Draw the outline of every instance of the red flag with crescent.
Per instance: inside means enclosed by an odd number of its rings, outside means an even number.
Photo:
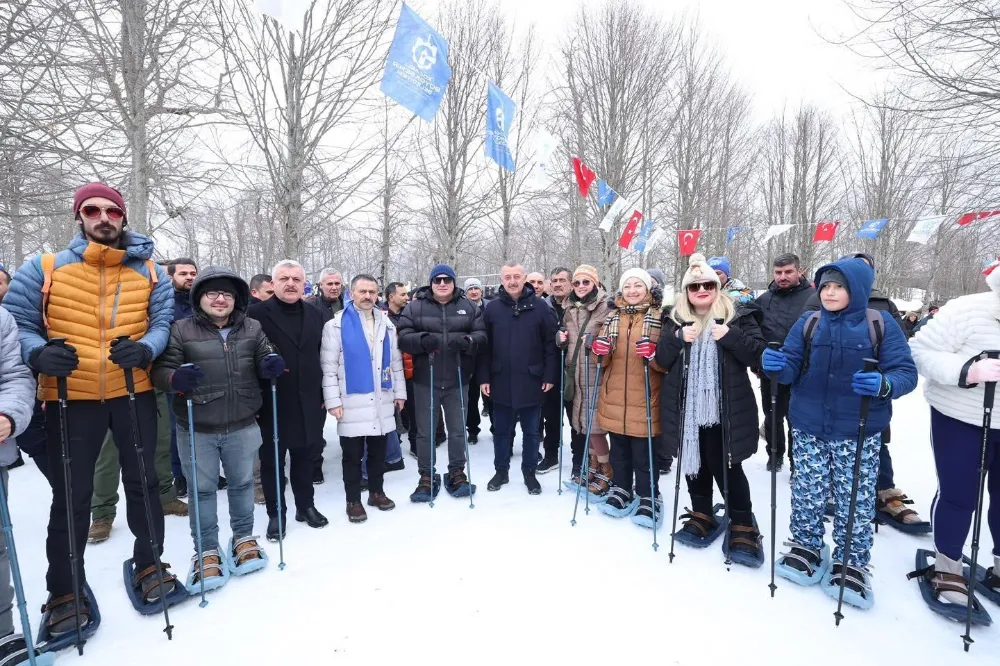
[[[586,198],[589,192],[589,188],[596,178],[596,173],[582,162],[578,157],[573,157],[573,167],[574,173],[579,190],[582,197]]]
[[[813,242],[832,241],[834,238],[839,222],[819,222],[814,234]]]
[[[995,216],[1000,214],[1000,210],[995,211],[969,212],[961,215],[956,223],[960,226],[965,226],[975,221]]]
[[[618,242],[619,246],[624,249],[628,249],[637,231],[639,223],[642,219],[642,215],[640,211],[634,210],[631,216],[625,225],[622,233]]]
[[[677,235],[681,256],[688,256],[694,253],[702,230],[693,230],[678,230]]]

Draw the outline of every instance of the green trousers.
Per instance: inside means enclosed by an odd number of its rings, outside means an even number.
[[[106,436],[95,467],[94,486],[91,507],[93,519],[108,518],[114,519],[119,498],[120,473],[119,454],[110,430]],[[160,501],[162,505],[177,498],[171,468],[171,429],[167,403],[167,393],[156,390],[157,412],[157,439],[155,443],[155,472],[159,481]]]

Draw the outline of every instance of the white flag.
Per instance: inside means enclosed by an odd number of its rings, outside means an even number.
[[[781,235],[791,229],[795,225],[789,224],[777,224],[769,226],[768,230],[764,239],[765,243],[773,238]]]
[[[610,231],[616,219],[627,209],[631,208],[631,205],[626,198],[622,196],[618,196],[612,204],[599,226],[599,229],[606,232]]]
[[[651,233],[649,237],[646,241],[643,253],[647,253],[651,251],[657,243],[661,240],[665,233],[662,227],[656,227]]]
[[[933,217],[918,219],[906,240],[909,242],[914,242],[922,244],[926,244],[929,239],[937,230],[944,218],[944,216]]]

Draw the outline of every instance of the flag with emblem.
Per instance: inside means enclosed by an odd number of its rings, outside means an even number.
[[[678,244],[681,256],[688,256],[694,253],[702,230],[692,229],[687,230],[677,230]]]
[[[638,228],[639,223],[642,219],[642,215],[640,211],[634,210],[628,221],[626,223],[618,242],[619,247],[625,249],[629,248]]]
[[[833,241],[840,222],[821,222],[817,224],[817,225],[812,242]]]
[[[577,157],[573,157],[572,161],[574,173],[581,197],[586,198],[590,188],[596,177],[596,173],[586,165]]]
[[[1000,210],[990,211],[968,212],[960,216],[957,222],[958,226],[965,226],[973,222],[1000,215]]]
[[[404,2],[388,54],[380,86],[383,93],[425,121],[431,121],[439,108],[451,76],[451,69],[448,63],[448,43]]]

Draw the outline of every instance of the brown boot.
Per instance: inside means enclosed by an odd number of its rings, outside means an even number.
[[[179,499],[175,499],[162,504],[162,511],[163,515],[188,516],[189,512],[188,505]]]
[[[597,470],[599,463],[596,455],[591,454],[589,457],[589,465],[587,468],[588,473],[587,482],[588,486],[595,481]],[[582,473],[585,470],[581,470]]]
[[[593,494],[599,496],[603,496],[609,492],[613,477],[613,472],[609,462],[598,462],[596,471],[591,478],[593,479],[588,487],[588,491]]]
[[[370,492],[369,497],[367,502],[368,506],[376,507],[381,511],[389,511],[395,508],[395,503],[384,494],[384,493]]]
[[[367,520],[367,515],[363,505],[359,502],[347,502],[346,512],[350,522],[355,523],[360,523]]]
[[[100,518],[93,521],[88,534],[88,543],[95,544],[108,540],[111,532],[114,518]]]

